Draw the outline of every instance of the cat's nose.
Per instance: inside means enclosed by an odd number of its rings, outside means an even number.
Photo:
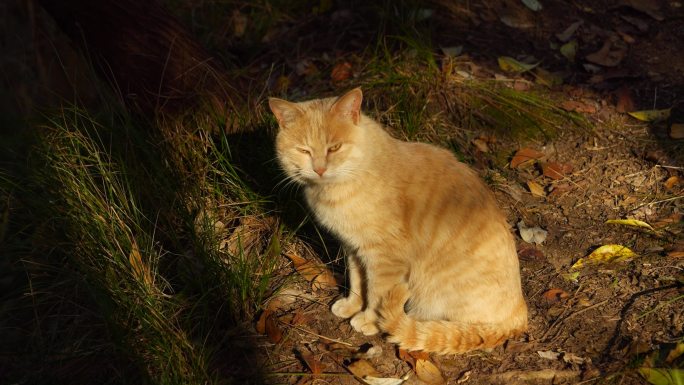
[[[322,176],[325,172],[328,169],[325,167],[318,167],[313,169],[319,176]]]

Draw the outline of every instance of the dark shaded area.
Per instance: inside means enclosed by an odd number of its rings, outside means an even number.
[[[109,81],[115,91],[127,105],[142,109],[142,114],[183,112],[187,108],[208,100],[221,110],[228,112],[241,103],[237,92],[233,89],[222,64],[209,54],[158,1],[87,1],[75,0],[63,1],[41,0],[40,4],[54,19],[59,26],[95,65],[100,75]]]

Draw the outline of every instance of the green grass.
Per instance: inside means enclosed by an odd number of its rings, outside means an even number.
[[[2,265],[12,268],[1,276],[20,286],[3,295],[4,304],[0,311],[0,337],[9,342],[3,349],[17,357],[7,380],[35,382],[61,378],[84,383],[125,383],[184,384],[229,383],[237,377],[258,375],[258,370],[219,377],[222,366],[242,366],[239,362],[217,364],[243,352],[231,352],[231,334],[245,335],[240,324],[253,316],[276,285],[272,280],[278,265],[283,228],[263,214],[265,201],[245,184],[229,159],[225,135],[212,136],[200,130],[183,135],[184,147],[169,139],[172,132],[159,134],[147,127],[136,125],[122,112],[102,111],[97,116],[73,106],[50,115],[37,135],[27,163],[14,163],[0,178],[3,215],[3,239],[2,252],[7,256]],[[243,246],[240,231],[250,221],[258,223],[259,241]],[[62,367],[71,361],[84,368],[95,363],[104,368],[61,373]],[[19,325],[31,318],[28,327]]]

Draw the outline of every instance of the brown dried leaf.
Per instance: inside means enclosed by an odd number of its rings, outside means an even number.
[[[558,302],[569,297],[568,293],[561,289],[557,288],[552,288],[543,293],[542,296],[546,302],[550,304]]]
[[[480,138],[476,138],[471,141],[471,142],[477,149],[478,150],[485,153],[489,152],[489,148],[486,142]]]
[[[562,194],[572,190],[573,186],[569,184],[565,183],[561,184],[557,184],[553,186],[549,194],[550,197],[554,197]]]
[[[266,334],[271,342],[275,344],[279,343],[282,339],[283,335],[282,331],[279,327],[276,319],[273,314],[269,314],[265,320],[265,330]]]
[[[352,71],[351,73],[352,65],[348,62],[342,62],[334,66],[331,73],[331,79],[333,83],[337,83],[346,80],[351,77]]]
[[[446,382],[439,369],[431,361],[422,359],[418,359],[416,362],[416,367],[415,369],[417,377],[422,381],[430,385],[440,385]]]
[[[677,223],[683,220],[684,218],[684,214],[676,212],[671,215],[667,217],[661,218],[660,218],[653,223],[652,224],[653,227],[658,229],[659,228],[663,228]]]
[[[672,139],[684,139],[684,123],[674,123],[670,125],[669,134]]]
[[[297,272],[304,277],[307,281],[311,282],[326,269],[326,268],[317,263],[313,261],[310,261],[298,255],[290,253],[284,255],[289,259],[290,259],[294,266]]]
[[[670,176],[664,183],[664,185],[667,190],[671,190],[675,188],[676,186],[680,184],[680,178],[677,176]]]
[[[510,165],[511,168],[517,168],[522,166],[531,164],[535,160],[542,158],[544,155],[543,153],[530,148],[523,148],[518,150],[515,154],[511,160]]]
[[[313,289],[317,290],[335,288],[339,285],[333,273],[327,268],[323,268],[320,274],[316,276],[312,284]]]
[[[587,61],[607,67],[614,67],[620,64],[622,60],[626,57],[627,51],[626,44],[617,38],[610,38],[605,41],[601,49],[586,56]]]
[[[633,100],[632,95],[631,89],[625,86],[621,86],[615,93],[617,99],[616,106],[616,110],[621,113],[631,112],[635,110],[635,104]]]
[[[571,164],[564,163],[551,162],[545,163],[542,167],[543,175],[555,180],[559,180],[564,178],[566,174],[571,173],[573,168]]]
[[[304,362],[313,375],[321,374],[323,370],[323,366],[321,362],[316,358],[312,352],[308,350],[305,350],[300,352],[301,357]]]
[[[262,312],[256,323],[255,328],[257,332],[258,333],[264,335],[266,334],[266,318],[269,317],[272,313],[271,311],[267,309]]]
[[[415,359],[407,350],[399,348],[398,353],[398,357],[409,365],[411,368],[415,369]]]
[[[365,376],[378,377],[380,376],[380,373],[367,361],[363,359],[359,359],[349,364],[346,368],[354,375],[360,378],[364,378]]]
[[[545,197],[545,192],[543,187],[537,183],[533,181],[526,181],[528,188],[532,195],[539,197]]]
[[[533,246],[526,246],[521,249],[517,251],[520,259],[528,261],[544,261],[544,255],[542,251]]]

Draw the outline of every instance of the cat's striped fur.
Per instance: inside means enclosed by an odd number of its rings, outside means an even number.
[[[304,186],[305,197],[317,219],[339,237],[347,251],[351,294],[333,303],[332,310],[338,317],[349,318],[354,329],[370,336],[381,330],[390,334],[389,340],[408,350],[420,350],[447,354],[492,347],[527,329],[527,308],[522,294],[517,255],[509,228],[492,195],[476,174],[445,150],[432,145],[401,141],[390,136],[381,125],[360,112],[362,92],[357,88],[338,98],[319,99],[297,103],[271,98],[269,104],[280,125],[276,143],[278,158],[288,177]]]

